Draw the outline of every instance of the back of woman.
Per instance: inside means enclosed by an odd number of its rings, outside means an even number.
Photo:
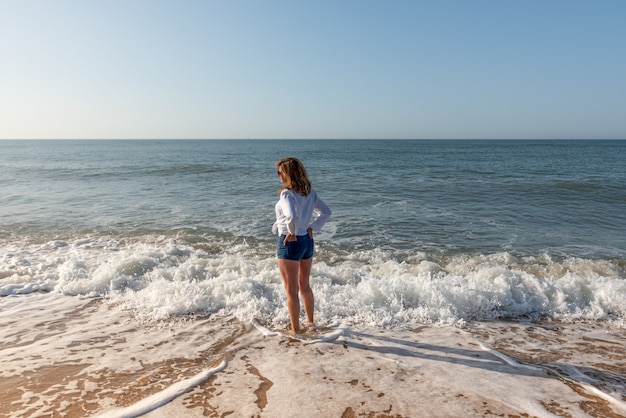
[[[331,211],[312,188],[303,164],[297,158],[290,157],[279,160],[276,164],[280,180],[284,186],[279,190],[280,198],[275,207],[276,221],[272,228],[273,233],[278,233],[277,254],[279,268],[287,294],[287,304],[293,333],[300,333],[299,320],[300,311],[299,292],[302,297],[309,326],[313,326],[314,297],[309,282],[314,246],[313,232],[320,230],[331,215]]]

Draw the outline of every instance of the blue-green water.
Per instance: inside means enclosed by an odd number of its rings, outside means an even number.
[[[0,230],[4,234],[78,234],[87,231],[104,232],[163,231],[186,228],[272,241],[270,230],[278,181],[273,163],[282,156],[295,155],[305,161],[317,191],[333,207],[334,215],[326,239],[345,248],[381,247],[390,249],[489,253],[502,250],[525,254],[545,253],[591,257],[620,257],[626,253],[626,141],[18,141],[1,141],[0,146],[1,205]]]

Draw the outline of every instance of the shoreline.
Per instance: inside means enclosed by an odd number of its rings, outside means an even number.
[[[120,408],[137,408],[143,404],[145,417],[262,416],[410,417],[415,416],[509,416],[626,417],[626,330],[599,321],[575,323],[512,321],[470,322],[465,328],[421,326],[406,331],[337,324],[304,342],[279,335],[264,335],[255,325],[231,319],[203,318],[147,329],[138,327],[118,310],[97,301],[65,297],[61,303],[48,295],[36,295],[28,299],[32,312],[20,301],[3,299],[0,325],[10,331],[0,338],[0,359],[6,366],[0,376],[0,416],[22,417],[137,416],[121,414]],[[200,379],[190,387],[184,387],[192,378]],[[26,317],[29,327],[16,326]],[[214,373],[206,373],[224,362],[223,367]],[[181,392],[164,402],[178,387]]]

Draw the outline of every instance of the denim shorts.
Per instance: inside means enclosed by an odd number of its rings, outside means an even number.
[[[277,258],[282,259],[293,260],[297,261],[309,259],[313,257],[314,249],[314,240],[307,235],[297,236],[297,240],[292,242],[287,242],[286,246],[284,242],[286,235],[279,235],[277,243]]]

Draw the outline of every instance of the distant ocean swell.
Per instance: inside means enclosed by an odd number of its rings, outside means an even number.
[[[470,320],[488,320],[502,318],[550,318],[556,320],[610,320],[621,326],[626,325],[626,263],[624,259],[589,259],[577,257],[557,257],[544,254],[515,256],[507,252],[484,254],[456,252],[447,254],[414,250],[350,249],[319,241],[312,276],[318,321],[346,320],[355,323],[388,327],[400,327],[425,324],[461,325]],[[278,325],[288,323],[283,285],[277,270],[273,242],[237,237],[229,234],[195,235],[180,231],[167,234],[90,235],[35,243],[29,237],[5,239],[4,251],[0,257],[0,296],[17,297],[34,292],[54,292],[71,297],[99,298],[129,310],[140,323],[150,324],[197,315],[233,316],[245,321],[255,318]]]

